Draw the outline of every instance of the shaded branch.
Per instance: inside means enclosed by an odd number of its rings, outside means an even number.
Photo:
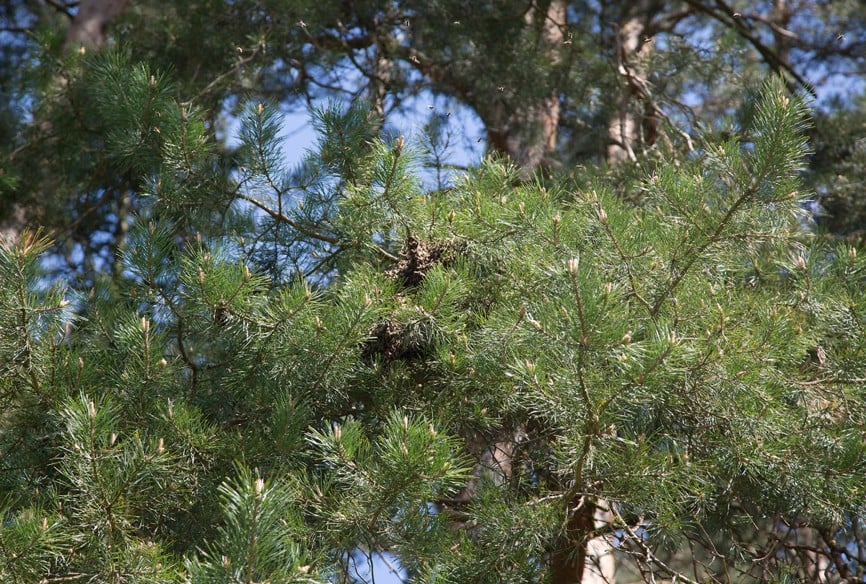
[[[772,49],[763,43],[752,31],[745,21],[742,14],[736,11],[723,0],[714,0],[718,10],[708,7],[698,0],[686,0],[687,3],[698,11],[707,15],[735,31],[758,51],[765,62],[776,72],[786,72],[805,90],[811,95],[815,97],[815,90],[811,85]]]

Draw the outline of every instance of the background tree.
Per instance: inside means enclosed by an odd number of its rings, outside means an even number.
[[[100,157],[100,141],[70,143],[73,136],[99,135],[89,102],[68,94],[61,80],[74,75],[77,45],[91,51],[105,42],[122,44],[136,62],[147,62],[157,72],[173,71],[174,92],[182,100],[204,112],[204,123],[217,130],[226,112],[237,114],[245,96],[257,95],[291,107],[316,105],[331,97],[368,99],[387,133],[392,116],[424,108],[437,95],[436,119],[451,110],[469,110],[485,127],[487,149],[511,156],[527,178],[536,169],[571,168],[572,164],[649,160],[662,156],[659,140],[686,147],[700,124],[714,126],[744,105],[740,88],[761,78],[769,69],[785,75],[792,88],[815,87],[824,97],[839,86],[841,99],[821,102],[829,118],[843,120],[856,105],[844,96],[862,89],[864,12],[860,2],[773,2],[672,1],[620,2],[407,2],[177,2],[168,7],[161,2],[126,3],[89,0],[81,4],[14,0],[3,9],[5,52],[2,95],[9,115],[5,124],[4,215],[7,228],[20,228],[30,216],[47,226],[53,217],[73,217],[67,261],[82,270],[81,259],[101,250],[103,260],[111,263],[126,213],[138,209],[140,186],[122,183],[123,171]],[[68,167],[69,184],[56,184],[42,176],[44,168]],[[88,180],[75,182],[76,170]]]
[[[697,580],[857,578],[862,569],[862,365],[860,260],[856,249],[813,241],[802,222],[808,193],[796,179],[810,161],[814,181],[849,163],[828,149],[807,160],[805,108],[792,90],[804,79],[797,67],[816,57],[833,18],[858,5],[773,5],[774,13],[731,12],[722,4],[551,4],[192,4],[167,10],[143,3],[103,14],[98,29],[119,46],[100,52],[98,41],[76,51],[73,32],[85,6],[67,16],[54,5],[9,5],[12,36],[6,48],[19,67],[4,70],[10,114],[2,178],[11,233],[2,255],[2,349],[3,575],[7,580],[276,581],[358,578],[358,560],[388,551],[416,580],[586,582],[598,557],[589,542],[617,541],[618,573]],[[419,177],[425,155],[391,129],[389,118],[427,90],[471,107],[485,124],[490,146],[519,165],[489,160],[427,193]],[[298,96],[313,100],[347,93],[370,104],[328,105],[314,115],[322,138],[299,169],[282,161],[276,105]],[[786,78],[757,92],[718,79],[746,81],[764,75],[749,59],[755,54]],[[731,48],[728,59],[696,59],[698,33],[717,35]],[[217,139],[226,110],[240,116],[239,145],[228,147]],[[838,63],[858,63],[846,39],[835,38]],[[27,222],[48,226],[61,246],[21,226]],[[73,17],[71,29],[50,27]]]

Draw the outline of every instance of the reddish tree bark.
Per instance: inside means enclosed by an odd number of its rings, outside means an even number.
[[[88,50],[98,49],[104,47],[106,43],[106,27],[109,22],[121,14],[126,9],[129,0],[80,0],[78,7],[78,11],[70,23],[65,42],[67,48],[83,47]]]
[[[617,69],[623,82],[622,91],[617,100],[617,109],[608,127],[609,141],[606,154],[607,162],[612,165],[636,160],[635,150],[641,142],[645,147],[651,145],[656,141],[661,113],[652,102],[648,83],[645,78],[641,64],[650,53],[653,44],[646,37],[647,24],[651,16],[648,2],[644,0],[635,7],[632,15],[619,25],[616,34],[616,47]]]
[[[553,87],[549,94],[535,102],[516,109],[498,101],[490,105],[476,104],[475,108],[487,127],[488,144],[494,150],[506,155],[516,163],[524,177],[528,178],[535,171],[550,165],[556,148],[557,132],[561,114],[558,88]],[[548,5],[541,28],[542,45],[554,66],[559,60],[559,52],[565,41],[567,20],[566,3],[562,0],[554,0]],[[531,25],[536,16],[534,7],[526,16],[527,25]]]
[[[595,502],[586,497],[579,497],[572,501],[573,505],[568,510],[568,518],[564,532],[551,555],[551,584],[612,584],[615,580],[616,567],[611,537],[598,531],[608,531],[611,520],[610,512],[606,510],[604,501]]]

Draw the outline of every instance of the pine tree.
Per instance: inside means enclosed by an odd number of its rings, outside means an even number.
[[[722,140],[710,134],[690,153],[673,149],[623,196],[592,168],[555,180],[530,180],[508,160],[491,158],[441,191],[427,192],[420,177],[421,155],[409,138],[383,136],[368,108],[331,103],[314,114],[321,138],[300,169],[286,168],[280,156],[278,107],[253,101],[244,108],[239,147],[227,169],[207,130],[206,113],[172,98],[170,78],[117,51],[94,56],[69,85],[91,95],[105,158],[141,198],[113,269],[86,282],[50,280],[52,242],[42,233],[25,231],[0,249],[0,446],[2,450],[0,572],[4,581],[184,582],[351,582],[377,556],[399,564],[414,582],[579,582],[593,558],[589,540],[610,542],[622,575],[630,567],[647,580],[742,581],[863,577],[860,557],[866,459],[863,435],[863,254],[815,237],[804,226],[807,108],[778,78],[763,85],[743,122]]]
[[[821,237],[806,210],[824,209],[818,224],[845,236],[861,230],[856,122],[862,103],[844,96],[810,113],[798,95],[863,62],[856,39],[864,18],[860,3],[634,2],[174,2],[12,2],[0,6],[0,136],[0,440],[0,580],[16,582],[256,582],[361,581],[374,563],[398,566],[411,581],[595,582],[616,572],[617,581],[858,581],[863,578],[863,259],[857,241]],[[319,103],[312,116],[321,138],[298,169],[282,160],[280,110],[298,103]],[[488,157],[475,169],[448,166],[448,140],[464,139],[443,110],[463,107],[482,120]],[[425,137],[401,137],[391,121],[429,96],[432,108]],[[240,124],[238,147],[225,144],[225,120]],[[780,77],[763,85],[768,68]]]
[[[118,46],[155,72],[171,72],[172,87],[157,86],[201,111],[202,121],[224,138],[246,101],[271,101],[296,110],[331,99],[367,98],[377,119],[376,129],[390,135],[405,116],[420,111],[444,129],[442,143],[468,143],[475,151],[505,154],[520,166],[524,180],[540,169],[555,174],[579,165],[615,164],[622,184],[663,159],[669,148],[688,147],[702,126],[724,131],[726,119],[750,101],[741,89],[759,84],[769,71],[784,75],[790,89],[816,91],[822,98],[819,108],[843,120],[858,107],[852,96],[862,90],[863,52],[858,42],[866,28],[864,5],[856,0],[837,0],[832,3],[728,0],[607,1],[603,2],[505,0],[469,3],[455,0],[331,2],[300,0],[177,0],[168,6],[162,0],[7,1],[0,8],[0,166],[0,230],[14,234],[30,222],[63,231],[65,264],[73,274],[89,279],[103,262],[112,263],[128,227],[124,219],[139,210],[141,186],[104,154],[91,77],[79,75],[91,56],[106,46]],[[824,207],[835,216],[827,224],[847,231],[845,210],[858,207],[848,196]],[[856,137],[833,136],[840,156],[856,146]],[[220,165],[232,164],[232,147],[215,140]],[[833,162],[809,159],[819,176],[832,171]],[[477,135],[463,136],[462,125],[467,118],[482,126]],[[431,162],[441,170],[450,163],[440,146]]]

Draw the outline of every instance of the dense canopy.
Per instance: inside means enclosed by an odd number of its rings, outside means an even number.
[[[3,582],[551,582],[862,582],[866,576],[866,263],[864,241],[866,9],[860,2],[697,0],[584,1],[178,0],[11,0],[0,6],[0,573]],[[317,137],[301,143],[286,134],[287,115],[308,114]]]

